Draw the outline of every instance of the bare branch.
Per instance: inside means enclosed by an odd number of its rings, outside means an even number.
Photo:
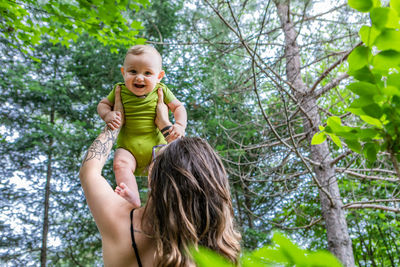
[[[366,201],[361,201],[349,203],[343,206],[347,206],[357,204],[364,204],[379,203],[396,202],[400,202],[400,199],[378,199],[374,200]]]
[[[391,170],[383,169],[378,169],[374,168],[372,169],[352,169],[352,171],[357,172],[371,172],[386,173],[396,175],[396,172]],[[343,171],[347,170],[348,169],[342,168],[336,168],[336,170]]]
[[[346,73],[344,73],[338,77],[334,79],[330,82],[327,84],[322,88],[316,91],[315,92],[315,97],[318,98],[320,97],[327,92],[339,85],[341,81],[349,77],[350,76]]]
[[[147,40],[146,43],[150,44],[154,44],[168,46],[183,46],[202,45],[217,45],[236,46],[242,46],[244,45],[240,42],[225,42],[221,41],[215,42],[178,42],[167,42],[155,41]],[[258,45],[267,46],[284,46],[280,43],[270,42],[264,42],[262,43],[258,43]],[[257,43],[248,43],[251,45],[255,45]]]
[[[349,170],[341,170],[341,172],[343,172],[352,176],[363,179],[372,180],[379,180],[389,182],[398,182],[400,181],[396,178],[388,178],[377,176],[371,176],[362,174]],[[338,168],[337,170],[339,170]]]
[[[304,17],[304,15],[302,14],[298,14],[291,12],[291,14],[301,17],[302,17],[302,20],[306,21],[313,20],[317,18],[325,15],[328,14],[332,13],[332,12],[347,6],[347,3],[343,3],[345,4],[340,5],[329,10],[325,12],[317,14],[313,16],[308,17]],[[294,22],[294,24],[300,23],[298,22]]]
[[[343,206],[344,209],[363,209],[367,208],[372,209],[376,209],[388,211],[398,213],[400,213],[400,209],[384,206],[380,205],[370,204],[348,204]]]
[[[157,32],[159,36],[159,42],[162,43],[163,43],[163,38],[161,33],[157,25],[152,21],[151,22],[152,26],[154,27]]]
[[[319,223],[322,219],[321,217],[315,220],[313,219],[308,225],[297,227],[289,227],[283,226],[280,224],[276,223],[272,221],[271,222],[272,224],[281,229],[286,230],[293,230],[306,229],[310,228],[315,225]]]
[[[339,161],[344,158],[353,153],[351,150],[348,150],[346,151],[331,161],[330,164],[332,166],[334,165]]]
[[[321,81],[334,69],[340,64],[347,59],[348,56],[354,49],[362,44],[362,42],[361,42],[356,45],[356,46],[346,52],[343,57],[342,57],[331,65],[330,67],[323,72],[321,76],[317,79],[313,85],[310,90],[310,92],[313,92]]]

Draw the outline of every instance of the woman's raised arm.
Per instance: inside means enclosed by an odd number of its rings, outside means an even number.
[[[113,130],[106,126],[103,130],[90,146],[82,163],[80,171],[80,180],[89,206],[100,232],[104,231],[109,226],[111,213],[110,213],[115,205],[119,205],[125,201],[115,193],[112,188],[101,174],[102,170],[120,130],[121,129]],[[114,107],[114,111],[118,111],[123,125],[123,117],[124,119],[122,104],[120,98],[120,91],[117,87]]]

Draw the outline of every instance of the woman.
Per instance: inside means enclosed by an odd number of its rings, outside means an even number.
[[[204,140],[197,138],[184,138],[178,139],[164,147],[156,154],[150,167],[148,179],[150,192],[145,206],[134,211],[131,205],[113,190],[106,180],[101,175],[101,171],[118,134],[118,130],[113,131],[106,127],[89,148],[80,171],[81,183],[90,209],[92,213],[102,238],[104,266],[195,266],[190,257],[189,252],[190,247],[199,245],[207,247],[218,252],[223,256],[236,263],[240,250],[239,242],[240,234],[235,231],[233,224],[233,214],[228,181],[224,168],[219,158],[213,150]],[[167,108],[163,102],[162,91],[159,90],[159,99],[156,123],[160,130],[169,124]],[[120,111],[121,121],[123,116],[119,95],[116,91],[115,110]]]

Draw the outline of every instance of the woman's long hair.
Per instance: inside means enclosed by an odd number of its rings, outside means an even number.
[[[234,229],[233,218],[233,212],[227,175],[220,159],[207,142],[199,138],[181,138],[168,145],[156,159],[150,172],[149,183],[150,191],[143,218],[151,218],[153,222],[150,226],[157,244],[156,262],[158,266],[186,266],[192,262],[189,252],[190,247],[204,246],[212,249],[236,264],[240,250],[240,234]]]

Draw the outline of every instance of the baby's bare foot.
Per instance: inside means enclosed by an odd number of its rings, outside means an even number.
[[[121,184],[115,188],[115,192],[126,200],[133,205],[137,207],[141,206],[137,204],[137,199],[136,201],[135,195],[127,186],[127,185],[123,183],[119,183]]]

